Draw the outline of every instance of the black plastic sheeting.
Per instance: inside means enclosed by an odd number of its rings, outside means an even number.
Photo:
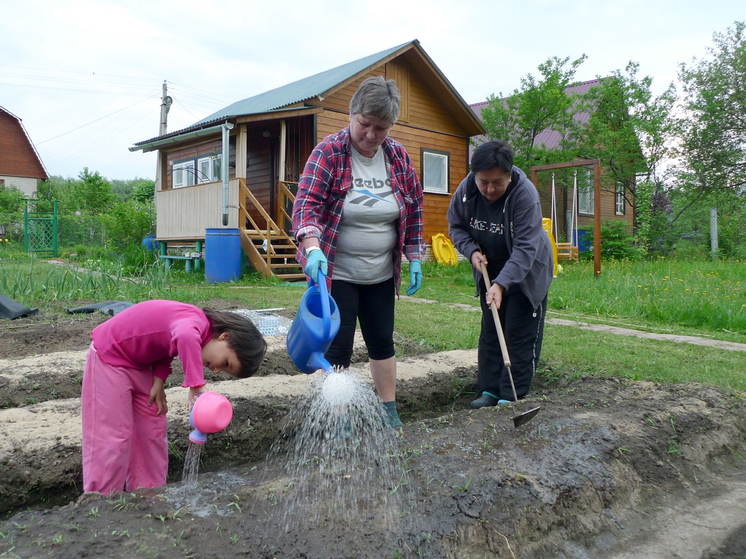
[[[98,311],[113,316],[122,311],[134,305],[134,303],[125,301],[107,301],[109,302],[99,303],[82,306],[67,310],[68,313],[93,313],[94,311]]]
[[[38,309],[30,309],[14,301],[0,293],[0,318],[15,319],[21,317],[27,317],[39,315]]]

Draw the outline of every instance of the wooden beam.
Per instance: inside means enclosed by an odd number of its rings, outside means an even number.
[[[571,162],[544,165],[538,166],[531,167],[532,179],[534,175],[534,171],[541,171],[552,170],[576,167],[591,166],[600,163],[600,159],[588,159],[586,160],[578,160]]]
[[[247,170],[247,128],[245,124],[243,125],[239,125],[238,130],[236,144],[236,165],[235,178],[246,178]]]
[[[598,277],[601,272],[600,254],[601,234],[600,218],[601,212],[601,200],[600,177],[600,161],[596,159],[593,167],[594,171],[594,277]]]
[[[323,112],[325,110],[321,107],[305,107],[303,108],[251,115],[246,115],[238,117],[236,120],[237,124],[285,119],[300,116],[311,115]]]
[[[285,182],[286,150],[287,133],[286,124],[286,120],[284,119],[279,123],[281,124],[280,143],[280,154],[279,177],[279,182]]]
[[[535,166],[531,168],[531,179],[538,191],[538,171],[546,171],[569,168],[580,167],[593,166],[594,174],[594,277],[599,277],[601,272],[600,255],[601,231],[600,217],[601,213],[600,164],[600,159],[588,159],[584,160],[577,160],[570,162]],[[569,235],[572,236],[572,230]]]

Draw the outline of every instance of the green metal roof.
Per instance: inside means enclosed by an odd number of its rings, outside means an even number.
[[[191,131],[244,115],[260,114],[283,110],[292,105],[319,97],[340,84],[374,66],[393,54],[410,45],[414,45],[447,87],[451,93],[465,108],[474,125],[483,133],[483,126],[462,98],[419,45],[417,39],[377,53],[274,89],[234,103],[183,129],[166,134],[162,136],[135,143],[132,152],[158,140],[180,136]]]
[[[409,43],[400,45],[300,80],[234,103],[196,123],[194,126],[203,125],[210,122],[240,115],[259,114],[275,110],[319,96],[329,90],[404,47]]]

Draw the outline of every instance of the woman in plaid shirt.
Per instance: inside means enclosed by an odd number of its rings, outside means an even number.
[[[395,296],[399,293],[402,253],[410,261],[410,284],[406,295],[412,295],[422,286],[421,259],[425,253],[422,216],[423,195],[422,188],[411,160],[404,148],[388,135],[399,114],[400,96],[396,83],[378,76],[364,81],[352,97],[350,104],[350,126],[327,137],[312,151],[301,177],[293,210],[293,232],[300,244],[297,258],[307,275],[317,282],[319,268],[330,282],[330,290],[340,311],[341,327],[324,357],[335,367],[348,368],[351,361],[356,324],[358,320],[368,350],[371,373],[379,396],[384,404],[392,427],[401,427],[395,403],[396,379],[396,362],[393,338]]]

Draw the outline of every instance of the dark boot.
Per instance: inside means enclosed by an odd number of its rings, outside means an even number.
[[[474,409],[480,409],[478,408],[497,406],[499,398],[487,392],[483,392],[481,396],[475,400],[471,402],[471,408]]]
[[[383,402],[383,406],[386,412],[387,412],[389,425],[392,428],[396,428],[403,427],[403,425],[399,418],[397,410],[395,401],[391,401],[389,402]]]

